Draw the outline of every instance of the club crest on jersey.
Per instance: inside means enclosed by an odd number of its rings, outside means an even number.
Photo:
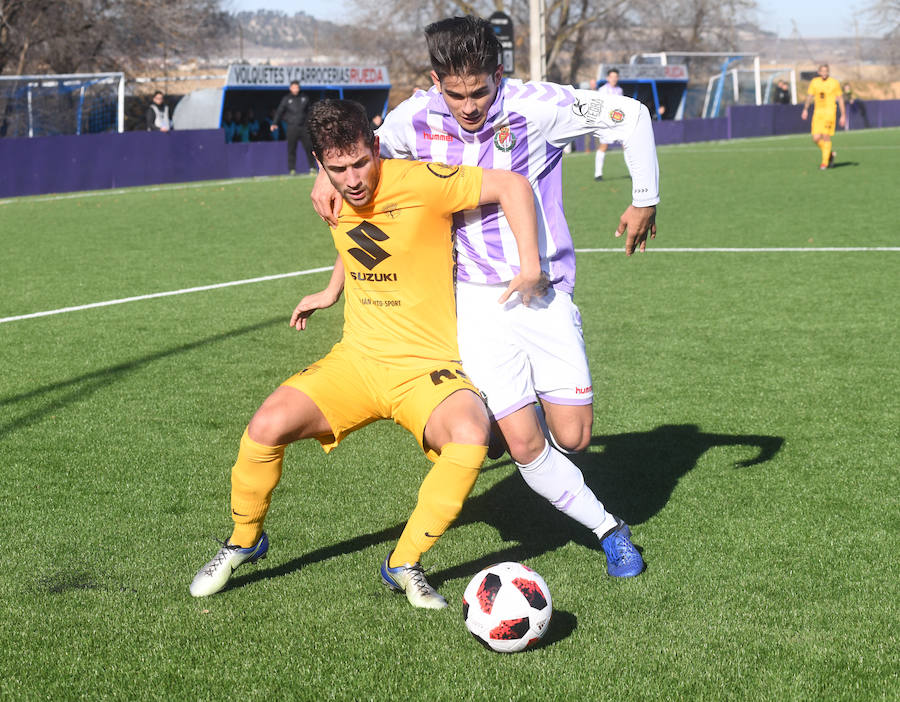
[[[454,175],[459,171],[459,166],[451,166],[445,163],[432,162],[427,164],[428,170],[434,175],[441,178],[449,178]]]
[[[625,115],[623,111],[619,109],[613,109],[609,114],[610,119],[615,123],[619,123],[623,121],[625,117]]]
[[[493,139],[495,147],[502,152],[508,152],[512,150],[516,143],[516,137],[509,126],[504,126],[496,132]]]

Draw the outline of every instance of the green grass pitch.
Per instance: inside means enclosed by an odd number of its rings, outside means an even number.
[[[340,336],[341,306],[316,314],[303,334],[287,328],[287,317],[301,296],[325,286],[326,272],[0,323],[0,466],[3,519],[0,541],[0,695],[3,699],[462,700],[893,700],[900,698],[898,315],[900,251],[831,249],[898,246],[896,198],[900,129],[837,134],[838,168],[819,173],[819,153],[806,136],[662,147],[659,235],[643,256],[596,250],[622,246],[612,235],[631,190],[620,151],[610,151],[603,183],[592,181],[592,155],[572,154],[563,159],[566,209],[579,253],[576,299],[582,312],[595,389],[594,440],[578,460],[587,480],[611,510],[629,521],[649,568],[630,582],[611,580],[594,539],[530,493],[508,459],[487,464],[458,522],[426,557],[430,580],[452,603],[448,611],[419,612],[381,586],[377,570],[410,512],[428,464],[411,437],[387,421],[365,428],[327,458],[313,442],[291,446],[267,522],[272,544],[268,560],[240,569],[226,592],[201,600],[190,597],[187,584],[231,529],[226,507],[229,472],[241,433],[253,411],[281,380],[325,353]],[[309,207],[310,177],[287,177],[1,201],[0,318],[327,266],[335,257],[328,232]],[[526,562],[548,581],[557,611],[545,646],[508,657],[485,651],[468,635],[460,616],[460,594],[477,568],[506,558]]]

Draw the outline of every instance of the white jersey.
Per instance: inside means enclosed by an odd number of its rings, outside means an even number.
[[[603,84],[597,88],[597,93],[604,95],[623,95],[623,90],[619,85],[611,86],[608,82]]]
[[[541,265],[555,287],[572,294],[575,281],[575,250],[562,209],[561,160],[565,146],[579,136],[593,134],[606,141],[623,143],[626,162],[632,177],[634,206],[649,206],[659,203],[658,167],[650,115],[646,107],[630,98],[546,83],[503,79],[481,129],[469,133],[456,122],[437,88],[417,92],[389,113],[378,132],[383,157],[415,159],[510,170],[528,177],[534,191],[538,218]],[[458,280],[492,284],[506,283],[518,273],[518,249],[502,209],[496,204],[454,214]]]

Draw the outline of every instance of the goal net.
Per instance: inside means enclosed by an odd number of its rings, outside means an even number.
[[[124,132],[124,74],[120,73],[0,76],[0,137],[34,137],[56,135],[72,135],[115,131]]]

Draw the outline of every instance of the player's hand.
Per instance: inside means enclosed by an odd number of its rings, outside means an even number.
[[[549,287],[549,279],[546,273],[540,271],[538,275],[520,273],[511,280],[507,288],[498,300],[500,304],[505,303],[514,292],[518,292],[523,305],[528,306],[533,297],[542,297],[546,294]]]
[[[805,107],[801,113],[801,120],[805,121],[807,119],[808,115],[808,111]]]
[[[844,128],[846,124],[846,117],[845,115],[841,115],[839,119],[839,127]]]
[[[308,318],[318,309],[324,309],[333,305],[337,300],[334,295],[325,290],[320,292],[305,296],[295,308],[291,316],[290,322],[289,326],[296,328],[299,331],[305,330]]]
[[[616,238],[626,234],[626,255],[631,256],[637,248],[642,253],[646,248],[647,238],[655,239],[657,230],[655,221],[656,215],[656,206],[644,207],[629,206],[622,215],[615,233]]]
[[[331,227],[336,227],[338,223],[338,218],[342,207],[343,201],[338,192],[334,187],[326,174],[320,169],[310,195],[316,213]]]
[[[274,124],[270,126],[270,131],[276,131],[278,128],[278,126]]]

